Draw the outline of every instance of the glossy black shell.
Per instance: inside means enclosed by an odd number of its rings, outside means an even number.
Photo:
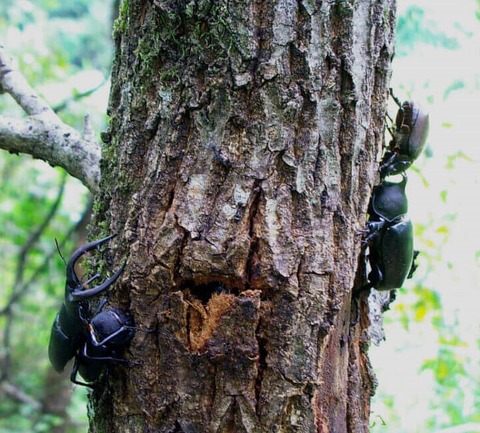
[[[368,212],[370,216],[370,221],[377,221],[384,220],[388,222],[391,222],[400,217],[407,214],[408,210],[408,202],[405,191],[407,180],[408,179],[404,176],[402,181],[397,183],[394,182],[384,181],[379,185],[374,188]]]
[[[105,339],[121,329],[123,326],[130,327],[134,327],[133,319],[121,309],[113,308],[101,312],[92,318],[91,322],[92,330],[95,335],[96,340],[99,342]],[[123,346],[131,340],[135,333],[133,329],[126,328],[106,343],[107,346]]]
[[[393,290],[401,287],[409,274],[412,267],[414,254],[413,235],[413,226],[410,220],[406,219],[398,222],[395,224],[384,227],[373,240],[370,249],[369,258],[372,270],[368,277],[371,284],[376,290]]]

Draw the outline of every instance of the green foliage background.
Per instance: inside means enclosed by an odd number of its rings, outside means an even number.
[[[480,182],[480,160],[478,106],[480,99],[480,0],[438,1],[398,0],[399,12],[396,57],[394,61],[392,85],[399,99],[413,98],[432,114],[428,149],[410,170],[408,189],[411,215],[416,227],[416,248],[422,251],[416,276],[397,295],[397,299],[385,317],[386,341],[371,350],[372,363],[380,382],[372,406],[372,432],[407,433],[480,433],[480,319],[477,311],[480,270],[480,245],[477,227],[477,200]],[[68,397],[67,415],[63,418],[45,411],[45,403],[52,395],[48,385],[51,371],[46,354],[51,323],[63,296],[64,284],[64,265],[55,250],[54,238],[58,239],[66,256],[75,248],[75,230],[88,204],[88,194],[82,186],[59,170],[30,158],[0,152],[0,432],[86,432],[85,391],[77,387]],[[90,113],[96,132],[104,130],[111,53],[112,3],[99,0],[24,0],[20,1],[0,0],[0,41],[16,59],[27,79],[58,112],[64,121],[81,130],[84,114]],[[22,116],[21,112],[6,94],[0,98],[0,113]],[[397,109],[392,103],[389,113],[394,114]]]
[[[54,169],[44,163],[29,157],[0,153],[0,432],[86,432],[87,426],[85,389],[72,389],[68,382],[68,374],[60,378],[49,365],[47,351],[51,324],[63,298],[65,283],[65,266],[56,250],[55,239],[60,243],[65,256],[69,255],[84,235],[78,227],[89,203],[88,191],[77,181],[69,177],[60,169]],[[0,0],[0,43],[6,47],[31,85],[47,100],[65,122],[81,130],[85,114],[89,113],[95,131],[100,132],[106,128],[106,109],[112,53],[111,31],[112,25],[112,3],[101,0],[78,0],[74,1],[46,0],[18,1]],[[22,112],[8,95],[0,95],[0,114],[23,116]],[[55,399],[65,399],[67,403],[66,413],[54,414],[47,409]],[[55,381],[68,391],[56,389]]]

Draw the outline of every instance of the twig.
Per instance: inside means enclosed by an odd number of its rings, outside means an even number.
[[[7,314],[10,310],[13,304],[21,297],[28,286],[22,285],[23,283],[28,253],[33,247],[50,222],[57,212],[62,200],[66,183],[66,179],[65,175],[62,179],[55,201],[42,222],[31,234],[27,241],[23,244],[18,256],[15,278],[11,292],[10,298],[4,307],[0,311],[0,315]]]
[[[13,66],[2,46],[0,46],[0,79],[3,92],[9,93],[26,113],[30,115],[41,115],[41,114],[54,116],[55,114],[52,109],[48,106],[46,102],[41,99],[29,85],[24,78]]]
[[[87,97],[94,93],[103,86],[105,85],[106,81],[107,80],[105,80],[101,82],[101,83],[94,87],[83,92],[77,93],[68,98],[56,105],[52,107],[55,113],[58,113],[66,108],[70,102],[79,100],[85,97]]]

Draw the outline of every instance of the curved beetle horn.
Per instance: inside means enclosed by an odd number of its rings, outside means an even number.
[[[94,287],[90,289],[80,291],[76,291],[72,293],[72,300],[76,301],[88,298],[96,295],[100,293],[105,290],[119,278],[125,267],[124,263],[115,273],[112,277],[106,279],[101,285]]]
[[[104,243],[116,236],[116,234],[111,235],[106,237],[89,243],[77,249],[73,254],[69,260],[66,267],[66,289],[72,297],[72,300],[79,300],[94,296],[107,288],[116,281],[122,272],[125,265],[122,265],[120,269],[111,277],[106,280],[105,282],[98,286],[90,289],[84,290],[84,284],[79,279],[75,272],[74,268],[76,263],[84,254],[97,248]],[[97,274],[88,281],[87,284],[100,276]]]

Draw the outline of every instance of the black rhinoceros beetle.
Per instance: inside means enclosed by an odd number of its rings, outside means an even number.
[[[406,101],[402,104],[394,95],[391,90],[391,95],[399,107],[396,117],[395,126],[390,143],[380,165],[380,174],[382,178],[392,175],[403,173],[418,157],[425,146],[429,128],[429,115],[423,111],[412,101]]]
[[[75,361],[70,377],[71,381],[77,384],[92,387],[92,385],[75,380],[78,371],[86,381],[91,382],[97,379],[100,375],[106,362],[114,362],[129,364],[129,362],[118,357],[119,353],[133,337],[135,332],[133,320],[126,312],[117,308],[102,310],[107,301],[106,297],[101,301],[95,314],[91,316],[89,306],[89,299],[105,291],[118,279],[124,268],[122,265],[112,277],[108,278],[101,284],[92,288],[85,288],[101,275],[97,274],[84,283],[79,280],[74,269],[75,263],[86,253],[97,248],[115,236],[111,235],[102,239],[87,244],[77,249],[69,260],[66,267],[66,277],[65,298],[53,324],[49,344],[49,358],[56,372],[62,372],[68,361],[74,357]]]
[[[368,276],[369,283],[366,288],[373,287],[378,290],[392,290],[401,287],[413,269],[414,248],[413,243],[413,226],[407,215],[408,205],[405,190],[407,179],[404,175],[402,182],[395,183],[384,180],[374,188],[368,211],[369,217],[367,224],[366,237],[365,241],[369,247],[369,260],[371,267],[371,271]]]

